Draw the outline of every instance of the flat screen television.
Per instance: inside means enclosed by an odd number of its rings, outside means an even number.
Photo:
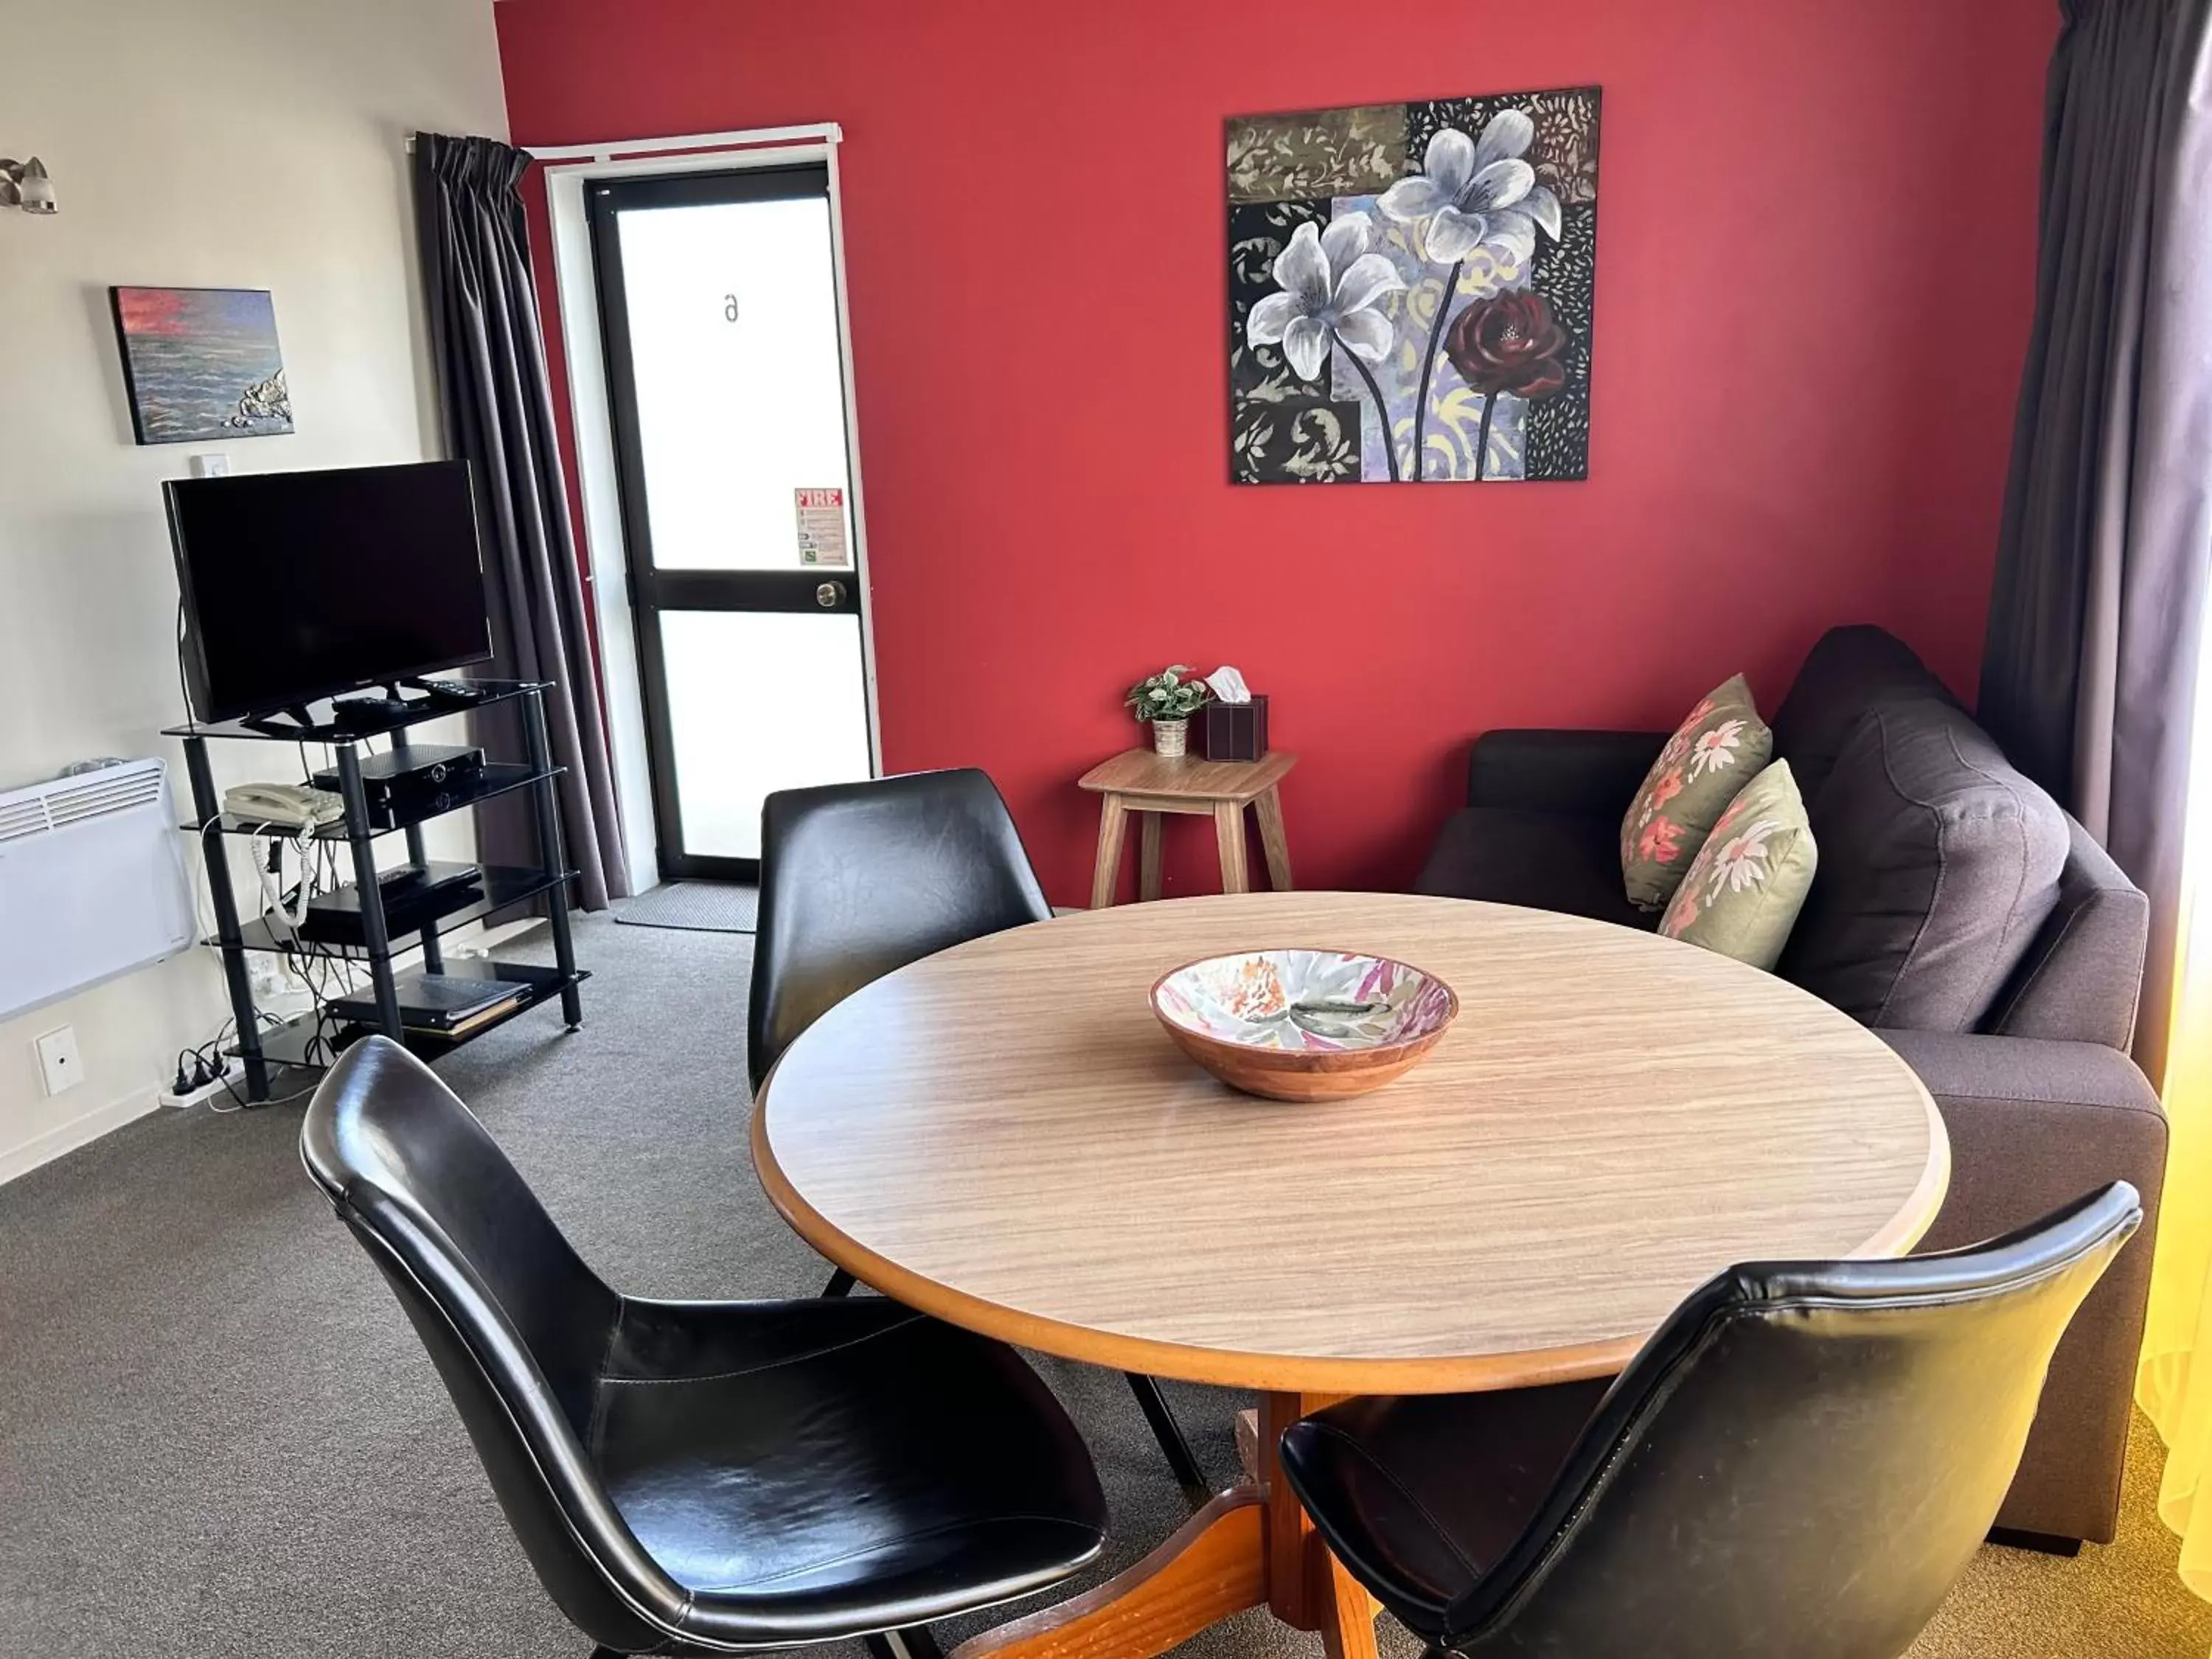
[[[409,465],[172,480],[163,487],[185,616],[185,668],[195,712],[203,722],[269,714],[362,687],[485,661],[491,654],[486,595],[468,464],[441,461]]]

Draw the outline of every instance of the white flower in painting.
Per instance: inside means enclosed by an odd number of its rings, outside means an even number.
[[[1534,138],[1534,123],[1522,109],[1506,109],[1489,120],[1478,143],[1456,129],[1442,128],[1428,142],[1422,173],[1400,179],[1382,195],[1377,204],[1386,216],[1402,223],[1420,222],[1428,258],[1436,263],[1455,264],[1485,243],[1510,250],[1523,263],[1533,256],[1539,227],[1556,241],[1562,234],[1561,205],[1553,191],[1536,184],[1534,168],[1522,157]]]
[[[1287,246],[1273,264],[1273,273],[1284,291],[1267,295],[1253,307],[1247,321],[1247,341],[1253,346],[1277,346],[1301,379],[1313,380],[1322,372],[1333,340],[1370,364],[1385,360],[1392,340],[1392,324],[1377,307],[1386,295],[1406,286],[1388,256],[1370,251],[1373,221],[1364,213],[1334,220],[1324,231],[1311,221],[1298,225]]]
[[[1770,874],[1766,839],[1782,826],[1777,819],[1759,819],[1746,830],[1725,842],[1713,858],[1709,872],[1708,902],[1717,900],[1723,891],[1740,891],[1765,881]]]
[[[1687,775],[1693,780],[1711,772],[1717,772],[1735,763],[1745,720],[1733,718],[1699,735],[1691,749]]]

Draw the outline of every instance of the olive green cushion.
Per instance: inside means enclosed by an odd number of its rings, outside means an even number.
[[[1765,765],[1772,752],[1772,733],[1756,712],[1748,687],[1739,673],[1698,702],[1668,741],[1628,810],[1621,826],[1620,856],[1626,896],[1638,908],[1654,912],[1665,908],[1712,826],[1744,783]]]
[[[1720,817],[1686,872],[1658,926],[1660,934],[1692,943],[1764,969],[1773,969],[1813,884],[1818,853],[1805,808],[1787,761],[1768,766],[1742,788]]]

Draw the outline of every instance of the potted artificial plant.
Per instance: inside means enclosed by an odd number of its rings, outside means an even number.
[[[1129,688],[1124,701],[1139,723],[1151,723],[1156,753],[1164,757],[1181,757],[1186,754],[1188,719],[1211,699],[1212,692],[1203,678],[1193,678],[1188,665],[1174,665]]]

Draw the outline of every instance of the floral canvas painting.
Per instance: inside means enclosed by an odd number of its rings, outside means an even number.
[[[295,429],[270,295],[266,290],[118,287],[110,289],[137,443],[144,445],[289,433]]]
[[[1231,479],[1242,483],[1486,482],[1582,479],[1588,472],[1601,91],[1590,87],[1237,118],[1228,129]]]

